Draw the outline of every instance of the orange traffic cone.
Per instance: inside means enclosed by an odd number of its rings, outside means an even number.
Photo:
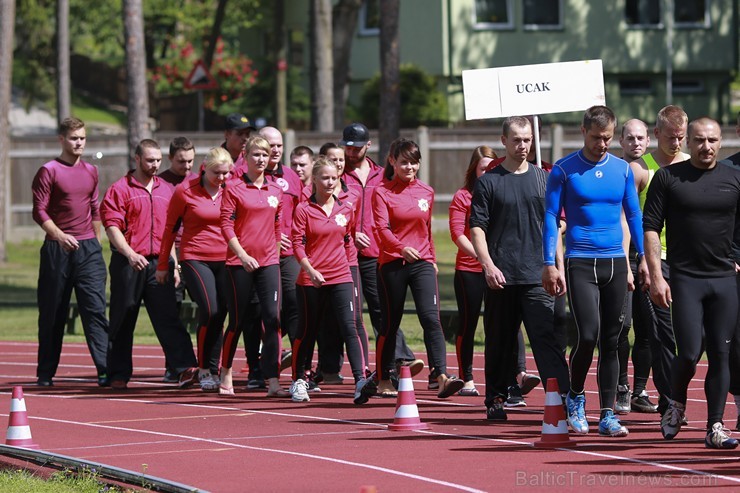
[[[9,417],[9,424],[6,437],[6,445],[36,449],[39,448],[37,444],[33,443],[21,385],[13,387]]]
[[[416,402],[412,378],[409,366],[401,366],[401,372],[399,380],[398,393],[395,415],[393,424],[388,425],[388,429],[393,431],[416,430],[424,430],[429,429],[428,425],[420,421],[418,409]]]
[[[538,448],[561,448],[576,447],[576,442],[570,441],[562,400],[558,386],[557,379],[553,378],[548,378],[546,386],[546,398],[541,440],[534,443],[534,446]]]

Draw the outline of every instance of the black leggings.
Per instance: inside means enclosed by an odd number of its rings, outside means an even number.
[[[224,261],[213,261],[183,260],[181,264],[183,277],[188,287],[189,294],[198,306],[197,359],[201,369],[211,368],[210,360],[222,334],[224,322],[228,313],[226,301],[226,269]]]
[[[334,312],[325,310],[322,315],[321,327],[317,335],[319,351],[319,366],[323,373],[340,373],[343,362],[343,338],[338,326]],[[363,319],[362,304],[362,289],[360,272],[358,266],[350,266],[353,283],[353,292],[355,324],[362,346],[364,361],[368,364],[368,341]]]
[[[730,392],[733,396],[740,395],[740,315],[739,313],[734,335],[731,345],[731,351],[729,360],[730,370]],[[740,301],[740,282],[737,282],[737,290],[738,298]]]
[[[624,327],[620,334],[618,349],[618,353],[620,369],[618,385],[628,385],[628,361],[630,352],[629,337],[630,324],[633,328],[634,334],[634,343],[632,349],[632,357],[634,373],[634,381],[633,390],[635,395],[639,395],[646,387],[650,372],[652,362],[651,343],[651,335],[652,323],[650,309],[647,299],[649,295],[642,291],[637,274],[637,266],[634,257],[630,262],[632,271],[635,275],[635,291],[627,294],[627,300],[625,307]]]
[[[279,367],[281,348],[281,338],[279,312],[280,300],[280,268],[278,264],[258,268],[252,272],[248,272],[241,266],[227,266],[228,280],[227,296],[229,309],[229,321],[224,338],[224,345],[222,359],[222,367],[231,368],[238,343],[239,337],[249,320],[249,311],[253,290],[257,291],[262,317],[262,349],[260,365],[265,379],[279,377]]]
[[[424,339],[432,377],[435,378],[441,374],[446,374],[446,347],[439,314],[439,299],[437,277],[433,265],[423,259],[410,264],[400,259],[378,267],[379,293],[383,321],[377,342],[377,369],[380,381],[390,379],[390,373],[395,367],[396,336],[402,319],[407,290],[410,286],[415,304],[418,318],[424,332]]]
[[[624,303],[627,292],[627,265],[625,256],[618,258],[567,258],[565,268],[567,281],[569,302],[577,330],[577,341],[570,354],[570,384],[573,393],[583,393],[586,378],[593,360],[594,350],[598,344],[597,378],[601,409],[613,409],[615,400],[619,369],[617,353],[618,341],[622,328]]]
[[[695,278],[671,271],[671,284],[673,325],[677,349],[677,355],[672,364],[672,399],[685,405],[687,398],[687,388],[694,375],[697,363],[702,353],[702,339],[705,338],[708,368],[704,386],[707,401],[707,428],[722,420],[727,395],[730,383],[729,358],[730,344],[735,332],[738,306],[736,276],[717,278]]]
[[[485,278],[482,272],[455,270],[454,281],[454,287],[458,310],[458,330],[456,340],[456,350],[459,370],[464,382],[473,381],[473,364],[474,338],[480,315],[486,285]]]
[[[378,267],[377,258],[359,256],[358,259],[362,291],[367,307],[368,314],[370,318],[374,334],[377,340],[380,327],[383,325],[378,288]],[[407,345],[403,331],[398,329],[396,339],[396,351],[395,358],[401,360],[411,360],[415,359],[415,355]]]
[[[298,356],[293,358],[292,377],[294,381],[303,377],[306,369],[305,362],[312,352],[321,320],[325,318],[321,314],[331,311],[336,319],[339,329],[346,346],[348,358],[355,381],[359,380],[364,377],[365,361],[363,354],[363,345],[357,329],[355,319],[356,307],[354,297],[354,286],[352,282],[327,285],[319,287],[296,285],[298,313],[298,330],[293,346],[293,354]]]

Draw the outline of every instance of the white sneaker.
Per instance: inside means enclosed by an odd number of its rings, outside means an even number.
[[[219,388],[220,382],[209,372],[206,374],[200,374],[199,379],[200,386],[202,391],[207,392],[216,392]]]
[[[311,400],[308,394],[308,385],[306,381],[302,379],[298,379],[293,382],[290,388],[291,398],[293,402],[307,402]]]

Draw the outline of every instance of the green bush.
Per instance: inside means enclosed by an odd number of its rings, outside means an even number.
[[[420,125],[435,126],[445,126],[448,122],[448,112],[447,101],[444,94],[438,89],[435,78],[412,64],[401,64],[400,71],[401,111],[400,122],[401,128],[412,128]],[[362,121],[371,128],[377,128],[379,120],[380,80],[380,74],[378,74],[364,84],[359,111]]]

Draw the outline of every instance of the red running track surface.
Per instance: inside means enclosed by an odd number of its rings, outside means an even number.
[[[97,388],[91,358],[83,344],[65,344],[60,368],[53,388],[35,387],[36,343],[1,342],[0,375],[4,397],[0,413],[8,416],[11,386],[22,384],[33,438],[41,449],[146,473],[216,492],[360,492],[363,486],[374,486],[378,492],[493,491],[561,491],[590,490],[613,491],[696,489],[709,486],[735,492],[740,485],[740,451],[707,450],[703,443],[706,407],[702,386],[707,364],[701,364],[690,387],[687,415],[690,422],[673,441],[664,441],[660,435],[658,414],[630,414],[621,420],[631,430],[628,438],[603,438],[596,433],[598,413],[594,367],[587,381],[587,412],[592,431],[588,436],[569,436],[578,446],[572,449],[535,449],[532,444],[540,439],[544,399],[542,386],[527,396],[528,407],[508,410],[509,421],[492,423],[485,420],[482,355],[476,355],[474,368],[481,397],[454,397],[440,401],[427,387],[426,369],[413,380],[420,418],[431,426],[429,431],[391,432],[385,428],[394,418],[395,400],[375,398],[363,406],[353,406],[349,370],[345,364],[345,385],[323,385],[321,394],[312,394],[310,403],[292,403],[289,398],[266,398],[263,391],[245,391],[239,364],[235,365],[237,395],[231,399],[201,392],[198,387],[182,391],[174,385],[161,383],[164,361],[159,347],[135,347],[135,375],[126,392]],[[735,405],[728,402],[725,415],[727,426],[735,426]],[[457,373],[454,354],[448,354],[449,372]],[[285,371],[280,381],[288,387],[290,375]]]

